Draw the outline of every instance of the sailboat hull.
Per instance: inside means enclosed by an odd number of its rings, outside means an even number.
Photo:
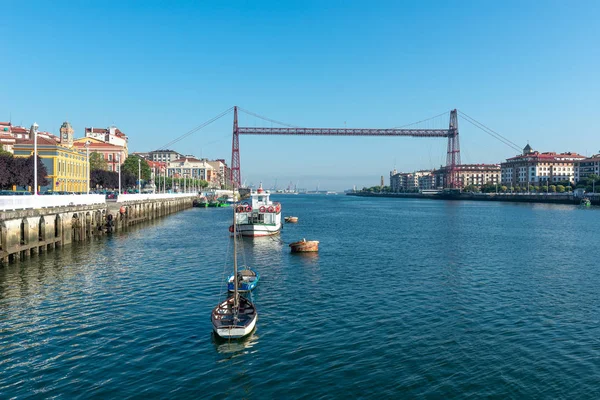
[[[252,332],[255,327],[257,319],[257,313],[254,304],[244,297],[239,297],[239,307],[236,315],[234,308],[234,297],[230,297],[218,305],[213,311],[211,318],[213,325],[213,329],[218,336],[227,339],[237,339],[245,336]]]

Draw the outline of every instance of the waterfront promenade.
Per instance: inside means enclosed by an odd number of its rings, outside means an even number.
[[[406,198],[414,198],[432,200],[454,200],[487,201],[513,202],[528,203],[567,204],[579,205],[583,197],[590,199],[592,205],[600,205],[600,193],[592,194],[586,194],[582,196],[578,196],[571,193],[470,193],[466,192],[458,193],[443,192],[437,193],[406,193],[366,192],[358,191],[346,193],[348,196],[369,197]]]
[[[16,262],[48,250],[62,247],[73,242],[87,242],[108,232],[118,231],[141,222],[155,219],[191,207],[196,194],[186,193],[176,194],[121,194],[115,199],[106,200],[104,195],[23,196],[0,196],[0,263]]]

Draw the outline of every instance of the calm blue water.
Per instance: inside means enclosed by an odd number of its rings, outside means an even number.
[[[321,240],[321,252],[312,256],[290,255],[288,246],[272,239],[244,240],[241,260],[261,271],[261,281],[254,297],[259,311],[258,328],[248,340],[228,343],[213,339],[209,314],[220,298],[232,245],[227,233],[231,215],[229,209],[190,209],[139,229],[102,239],[89,246],[75,246],[0,269],[0,398],[290,398],[475,397],[528,398],[598,398],[600,394],[600,290],[599,211],[566,206],[359,198],[343,196],[280,196],[285,214],[300,216],[299,225],[286,225],[281,238],[286,243],[303,238]]]

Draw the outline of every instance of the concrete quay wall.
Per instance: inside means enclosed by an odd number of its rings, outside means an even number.
[[[577,205],[581,203],[581,198],[570,194],[499,194],[492,193],[488,194],[474,193],[464,193],[448,194],[444,193],[434,194],[408,193],[376,193],[355,192],[346,194],[351,196],[366,197],[381,197],[404,198],[413,198],[437,200],[460,200],[483,201],[517,202],[528,203],[568,204]],[[600,195],[586,195],[593,205],[600,205]]]
[[[63,247],[74,242],[87,242],[105,234],[125,229],[130,226],[146,221],[150,221],[192,207],[193,197],[180,197],[168,199],[156,199],[88,205],[73,205],[48,208],[4,211],[0,213],[0,264],[19,261],[30,257],[41,252]]]

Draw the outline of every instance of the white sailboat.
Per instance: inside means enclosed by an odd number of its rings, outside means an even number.
[[[212,312],[211,319],[215,333],[220,337],[228,339],[234,339],[241,338],[252,332],[255,327],[257,319],[257,313],[256,308],[250,300],[240,295],[238,288],[237,242],[236,215],[236,207],[233,207],[234,222],[233,227],[233,243],[234,271],[233,276],[234,282],[234,288],[233,295],[222,302],[215,307]]]

